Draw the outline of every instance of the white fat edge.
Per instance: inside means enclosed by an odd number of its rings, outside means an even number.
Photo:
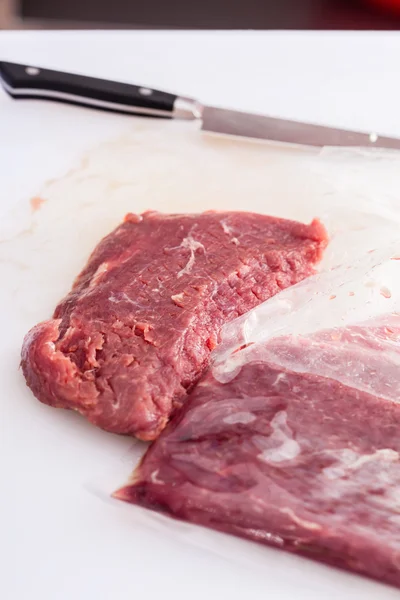
[[[90,282],[89,287],[90,288],[94,287],[98,282],[101,277],[110,270],[110,263],[106,262],[101,263],[93,275]]]
[[[228,235],[232,235],[233,231],[231,227],[227,224],[226,220],[221,220],[220,224],[225,234],[226,233]]]
[[[179,306],[183,305],[181,304],[184,300],[185,298],[185,294],[184,292],[180,292],[182,293],[176,294],[171,296],[171,300],[178,306]]]
[[[218,292],[218,284],[209,274],[207,277],[209,281],[209,288],[208,292],[210,299],[213,299]]]
[[[124,292],[123,292],[121,297],[121,301],[122,300],[126,302],[130,303],[134,305],[135,305],[139,304],[133,300]]]
[[[222,220],[220,223],[223,230],[226,235],[231,236],[231,240],[233,244],[238,245],[240,245],[238,238],[233,236],[233,229],[227,224],[226,220]]]
[[[278,386],[280,382],[286,380],[287,378],[287,374],[282,372],[283,373],[278,373],[278,374],[275,380],[271,385],[274,387]]]
[[[292,460],[300,454],[301,450],[299,443],[294,438],[291,430],[287,423],[287,415],[286,411],[278,411],[270,423],[273,430],[270,436],[264,438],[265,442],[268,446],[258,456],[259,459],[269,463],[280,463],[288,460]]]
[[[322,529],[322,526],[316,523],[303,519],[296,515],[292,509],[288,507],[283,507],[285,508],[279,509],[280,512],[289,516],[292,521],[298,525],[306,529],[311,530],[317,531]]]
[[[113,412],[119,411],[118,410],[120,406],[120,400],[118,399],[114,396],[115,400],[112,403],[112,408]]]
[[[252,422],[256,420],[256,416],[250,412],[249,412],[241,411],[243,412],[239,412],[229,415],[223,419],[223,422],[231,425],[240,423],[241,424],[247,424]]]
[[[205,248],[203,244],[194,239],[191,235],[189,235],[183,239],[179,247],[185,248],[190,250],[190,256],[188,261],[185,267],[178,272],[177,279],[186,274],[190,273],[195,262],[195,254],[196,250],[202,249],[205,253]]]
[[[143,304],[132,299],[125,293],[127,292],[123,292],[120,296],[121,297],[117,297],[113,292],[109,297],[108,300],[113,303],[115,303],[126,302],[135,306],[136,307],[144,307]]]
[[[250,535],[254,537],[259,540],[263,540],[271,544],[274,544],[278,546],[284,546],[284,539],[281,537],[264,530],[260,529],[254,529],[246,528],[245,531]]]
[[[150,479],[152,483],[157,484],[164,485],[164,482],[158,478],[159,469],[157,469],[151,473]]]

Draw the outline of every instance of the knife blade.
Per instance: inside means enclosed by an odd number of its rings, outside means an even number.
[[[163,118],[199,120],[203,131],[219,134],[266,140],[283,143],[321,147],[326,146],[346,146],[400,149],[400,139],[381,136],[373,132],[358,132],[249,113],[202,105],[198,100],[146,87],[47,69],[2,61],[0,65],[0,80],[5,90],[15,99],[39,99],[56,101],[126,114]]]

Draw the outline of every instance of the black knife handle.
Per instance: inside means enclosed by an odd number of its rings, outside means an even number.
[[[0,79],[6,91],[15,99],[44,99],[81,105],[116,112],[157,117],[170,118],[174,116],[174,107],[177,96],[173,94],[139,86],[40,68],[33,66],[17,64],[6,62],[0,62]]]

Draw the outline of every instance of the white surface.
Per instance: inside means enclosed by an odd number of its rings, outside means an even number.
[[[152,155],[154,168],[128,159],[138,155],[141,146],[125,147],[137,126],[130,118],[40,102],[15,102],[0,94],[0,161],[1,185],[0,216],[20,201],[20,216],[27,232],[7,229],[10,219],[1,218],[3,248],[27,252],[12,263],[2,254],[0,375],[2,419],[1,484],[1,596],[8,600],[94,598],[101,600],[143,595],[149,598],[241,598],[318,599],[322,597],[350,599],[397,598],[398,591],[247,542],[182,525],[154,527],[157,519],[143,517],[143,511],[107,501],[106,491],[95,479],[118,464],[123,474],[130,469],[121,459],[132,441],[95,430],[76,415],[50,409],[34,401],[17,371],[20,338],[28,323],[45,316],[82,257],[90,238],[82,234],[82,222],[71,245],[63,237],[64,249],[55,251],[54,231],[72,231],[74,219],[67,213],[88,197],[87,218],[92,217],[94,202],[98,198],[101,223],[90,222],[94,238],[106,226],[111,204],[103,208],[114,182],[126,179],[136,192],[151,190],[154,209],[168,196],[168,182],[179,182],[179,164],[163,149]],[[398,57],[400,53],[400,38],[397,34],[173,33],[68,33],[0,33],[0,58],[114,78],[194,95],[207,102],[291,117],[400,135]],[[178,198],[169,188],[171,201],[188,210],[199,209],[199,185],[217,191],[218,175],[213,179],[208,157],[208,178],[198,180],[191,195],[187,178]],[[242,166],[249,179],[242,181],[243,194],[250,183],[255,191],[263,180],[253,183],[255,164],[262,170],[262,160],[251,146],[237,151],[253,158]],[[28,200],[39,192],[52,199],[31,220],[27,219]],[[291,209],[301,216],[311,209],[303,204],[308,192],[306,185],[298,196],[292,194]],[[114,191],[116,211],[121,209],[128,196]],[[59,183],[43,184],[74,167],[78,167]],[[296,191],[296,179],[287,178],[286,194]],[[63,259],[62,270],[54,271],[53,253]],[[240,172],[237,167],[228,186],[240,182]],[[15,285],[19,284],[31,294],[31,304]],[[93,147],[88,161],[79,164],[81,156]],[[40,286],[32,285],[43,264]],[[61,211],[67,216],[67,228],[62,228]],[[113,157],[109,164],[104,162],[104,150]],[[96,146],[116,136],[115,144]],[[150,147],[143,144],[146,157],[151,156]],[[272,208],[268,196],[264,208]],[[120,165],[121,151],[127,162]],[[196,173],[192,156],[191,173]],[[61,213],[51,212],[56,204]],[[220,161],[222,147],[217,142]],[[161,178],[153,179],[154,169]]]

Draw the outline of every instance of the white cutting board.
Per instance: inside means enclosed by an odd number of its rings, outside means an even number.
[[[388,600],[399,596],[396,590],[288,554],[224,535],[172,521],[110,499],[108,494],[128,476],[134,459],[145,447],[132,444],[132,440],[99,431],[75,414],[41,405],[25,386],[18,364],[22,335],[37,321],[50,316],[56,302],[64,295],[96,242],[119,222],[126,212],[153,209],[167,211],[198,211],[216,208],[252,210],[305,220],[324,213],[328,204],[346,205],[349,195],[380,193],[382,178],[388,181],[385,191],[400,189],[400,176],[389,159],[365,179],[369,160],[353,156],[349,171],[346,155],[333,155],[330,172],[321,167],[314,153],[287,149],[275,149],[261,144],[203,137],[193,125],[104,116],[100,119],[89,112],[71,108],[62,113],[74,118],[72,130],[76,134],[80,119],[85,120],[85,134],[77,144],[75,135],[66,135],[52,153],[45,147],[46,164],[36,161],[31,173],[26,158],[34,150],[24,147],[27,188],[16,165],[8,164],[8,181],[15,208],[3,212],[0,224],[1,337],[0,376],[2,395],[2,465],[1,534],[3,574],[0,581],[1,595],[8,600],[24,600],[29,597],[45,600],[114,599],[144,595],[148,598],[267,598],[316,600],[321,598],[351,600],[356,598]],[[57,126],[57,109],[46,106],[46,122]],[[32,115],[22,113],[28,127]],[[50,139],[57,146],[57,130]],[[45,109],[36,103],[31,112]]]

